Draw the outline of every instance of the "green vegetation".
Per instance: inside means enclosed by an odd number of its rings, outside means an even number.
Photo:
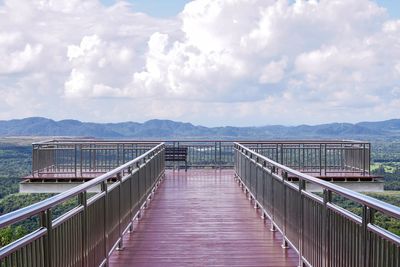
[[[383,163],[374,163],[373,167],[371,167],[371,170],[372,174],[375,174],[383,177],[385,182],[384,186],[385,190],[400,190],[400,163],[398,162],[387,162]]]
[[[3,214],[8,213],[21,208],[25,207],[43,200],[55,195],[53,194],[11,194],[0,200],[0,213]],[[0,246],[3,246],[23,236],[27,233],[31,232],[39,227],[39,219],[37,215],[33,217],[16,224],[5,228],[0,230]],[[63,214],[77,206],[77,198],[73,198],[57,206],[52,209],[52,215],[53,219],[57,218]]]
[[[386,163],[375,163],[371,164],[371,171],[374,173],[378,173],[382,174],[387,173],[395,173],[398,168],[399,170],[400,166],[400,162],[388,162]]]
[[[372,142],[372,158],[374,163],[393,162],[400,163],[400,142],[398,139],[395,141],[376,141]]]
[[[375,220],[375,224],[396,234],[396,235],[400,235],[400,221],[389,217],[384,215],[380,213],[376,213],[374,218]],[[365,194],[377,199],[400,207],[400,191],[389,191],[391,192],[373,193],[369,193]],[[336,195],[333,198],[333,202],[337,205],[343,208],[352,212],[357,215],[362,216],[362,206],[359,204],[352,201]]]
[[[53,196],[55,194],[22,194],[18,193],[20,178],[28,175],[31,169],[31,145],[27,145],[26,143],[33,140],[25,138],[16,140],[7,138],[7,139],[0,139],[0,215],[28,206]],[[11,226],[0,229],[0,246],[3,246],[31,232],[39,227],[39,219],[37,216]],[[73,208],[77,205],[77,199],[74,198],[52,209],[53,218],[56,218]],[[12,142],[16,142],[18,144],[13,144]]]
[[[372,174],[375,174],[383,177],[385,182],[385,190],[400,190],[400,141],[396,140],[397,141],[378,141],[372,142],[372,159],[371,170]]]
[[[31,167],[31,146],[11,144],[9,143],[0,143],[0,215],[30,204],[38,200],[31,197],[19,197],[17,193],[18,191],[18,185],[20,178],[28,174]],[[0,229],[0,247],[24,235],[29,231],[27,225],[16,224],[12,226]]]
[[[18,239],[29,233],[25,226],[20,225],[16,227],[9,226],[0,230],[0,246],[3,246],[12,242],[13,241]]]
[[[24,176],[29,174],[31,167],[32,162],[31,155],[31,150],[32,150],[31,146],[21,146],[6,144],[0,144],[0,178],[20,178]]]

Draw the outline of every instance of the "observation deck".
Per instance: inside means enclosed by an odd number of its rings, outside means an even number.
[[[33,159],[31,175],[24,177],[20,187],[20,192],[29,193],[60,193],[81,183],[92,179],[105,172],[109,171],[138,156],[162,141],[155,141],[141,142],[135,141],[55,140],[33,144],[32,155]],[[280,140],[278,141],[238,141],[261,155],[290,168],[356,191],[367,192],[383,192],[383,183],[381,177],[370,174],[370,157],[371,145],[365,142],[351,141],[286,141]],[[166,147],[187,149],[187,168],[234,168],[234,141],[193,141],[164,141]],[[178,169],[183,167],[182,162],[166,162],[166,167]],[[322,188],[310,183],[308,189],[315,192],[323,190]],[[289,176],[287,180],[298,181],[295,176]],[[100,187],[91,189],[99,192]]]
[[[375,219],[382,216],[390,220],[400,221],[400,208],[340,186],[338,184],[382,184],[378,177],[370,175],[370,147],[368,143],[349,141],[271,141],[265,142],[189,141],[147,142],[78,140],[56,140],[33,145],[33,173],[21,183],[21,190],[28,187],[61,193],[25,208],[0,216],[0,229],[22,223],[29,219],[37,225],[26,235],[0,249],[0,266],[304,266],[368,266],[400,267],[400,237],[390,230],[382,228]],[[164,161],[167,147],[186,147],[188,170],[183,169],[184,163]],[[337,202],[338,198],[350,201],[360,207],[361,214],[346,209]],[[68,202],[69,208],[60,214],[59,207]]]

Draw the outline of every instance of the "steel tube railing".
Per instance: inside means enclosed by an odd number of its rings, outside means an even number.
[[[274,229],[278,229],[284,235],[284,242],[283,246],[290,245],[299,253],[299,265],[304,266],[400,266],[400,237],[374,224],[374,214],[378,212],[395,220],[400,220],[400,208],[359,193],[347,189],[300,172],[276,162],[239,143],[235,143],[235,172],[249,193],[262,208],[265,215],[271,219]],[[363,207],[363,214],[359,216],[339,207],[332,202],[332,193],[336,194],[359,204]],[[307,187],[309,183],[320,186],[324,192],[322,197],[307,192]],[[287,180],[288,175],[298,178],[298,183],[296,184]]]
[[[102,140],[67,140],[55,140],[33,144],[33,155],[32,174],[33,178],[45,179],[44,174],[54,174],[74,178],[80,178],[89,177],[97,172],[103,172],[108,171],[120,165],[120,159],[129,160],[148,150],[149,147],[162,141],[156,141]],[[360,177],[364,176],[368,177],[370,173],[370,143],[354,141],[338,141],[292,140],[288,141],[282,140],[274,140],[270,141],[244,141],[240,142],[255,151],[284,165],[303,172],[324,177],[347,174]],[[234,167],[233,141],[209,140],[171,140],[165,142],[167,146],[187,148],[187,167]],[[174,167],[179,163],[169,162],[167,167]]]
[[[32,149],[32,155],[33,159],[32,166],[32,177],[42,177],[46,174],[53,174],[64,175],[70,178],[81,178],[89,175],[94,178],[97,174],[109,171],[119,166],[125,162],[133,159],[144,153],[161,142],[129,142],[121,143],[114,141],[101,141],[83,142],[81,141],[73,142],[69,141],[53,141],[37,143],[33,144]]]
[[[0,266],[101,266],[106,265],[110,254],[116,247],[122,247],[122,236],[128,228],[132,227],[132,221],[138,214],[159,181],[165,169],[164,159],[165,143],[160,143],[145,153],[130,161],[102,175],[65,192],[40,202],[4,215],[0,216],[0,229],[22,221],[33,216],[40,216],[40,228],[36,231],[27,235],[16,241],[0,249]],[[78,196],[78,206],[53,220],[52,209],[58,205]],[[90,198],[86,197],[88,190],[101,184],[101,191]],[[118,180],[109,186],[108,181],[113,178]]]

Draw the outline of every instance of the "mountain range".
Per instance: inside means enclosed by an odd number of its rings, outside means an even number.
[[[353,124],[349,123],[334,123],[315,125],[307,125],[291,126],[273,125],[254,127],[234,127],[230,126],[220,127],[213,127],[197,126],[190,123],[179,122],[168,120],[150,120],[143,123],[132,122],[110,123],[99,123],[83,122],[76,120],[67,120],[55,121],[51,119],[39,117],[29,117],[31,118],[8,120],[0,121],[0,136],[63,136],[86,137],[106,138],[165,139],[172,139],[176,138],[187,139],[213,139],[217,138],[222,139],[308,139],[316,138],[335,139],[383,139],[400,138],[400,119],[396,119],[374,122],[362,122]]]

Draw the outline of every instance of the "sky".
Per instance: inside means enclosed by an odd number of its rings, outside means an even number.
[[[232,125],[240,126],[280,124],[289,125],[368,121],[400,118],[400,1],[378,0],[297,0],[215,0],[175,1],[135,0],[129,1],[95,0],[4,0],[0,2],[0,114],[1,120],[38,116],[56,119],[76,119],[93,122],[145,121],[151,119],[168,119],[210,126]]]

